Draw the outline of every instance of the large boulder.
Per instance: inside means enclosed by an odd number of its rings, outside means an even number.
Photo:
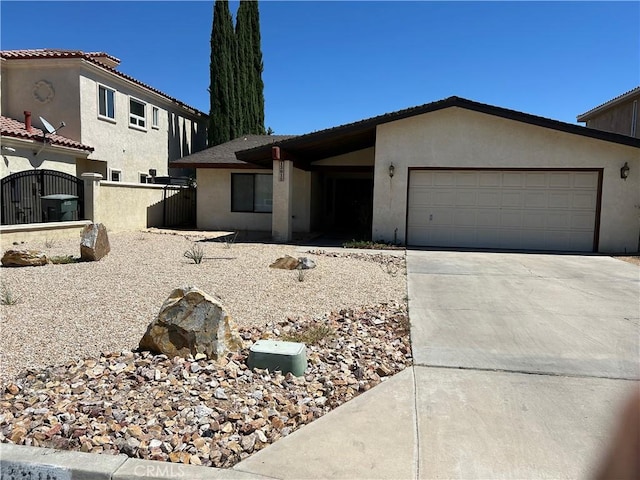
[[[106,228],[103,224],[99,223],[99,224],[92,223],[84,227],[81,233],[81,240],[80,244],[81,254],[81,259],[85,261],[98,261],[110,252],[110,246]]]
[[[218,299],[211,296],[195,287],[184,287],[175,289],[165,301],[156,319],[151,322],[139,344],[140,349],[164,354],[171,358],[175,356],[187,357],[191,355],[204,354],[207,358],[216,360],[223,356],[230,351],[239,351],[242,347],[242,341],[234,325],[230,315]]]
[[[48,259],[45,253],[35,250],[15,249],[17,250],[7,250],[4,254],[1,260],[2,265],[8,267],[40,266],[48,264]]]

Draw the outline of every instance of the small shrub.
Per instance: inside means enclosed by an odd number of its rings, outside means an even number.
[[[315,345],[321,342],[322,340],[334,337],[336,333],[334,329],[326,325],[308,325],[303,330],[287,334],[282,337],[283,341],[287,341],[303,343],[307,345]]]
[[[55,246],[55,240],[51,238],[49,238],[45,240],[45,247],[47,248],[51,248]]]
[[[224,242],[225,248],[231,248],[231,247],[235,242],[237,238],[238,234],[238,232],[234,232],[233,234],[222,237],[222,241]]]
[[[14,305],[18,303],[19,299],[6,284],[3,283],[0,288],[0,303],[3,305]]]
[[[303,282],[305,279],[306,274],[306,270],[301,269],[297,269],[297,277],[299,282]]]
[[[201,264],[204,257],[204,250],[202,246],[194,242],[191,247],[186,251],[182,254],[187,258],[191,260],[196,264]]]
[[[49,261],[53,264],[65,264],[78,263],[80,260],[77,258],[75,258],[71,255],[62,255],[60,256],[54,256],[49,258]]]

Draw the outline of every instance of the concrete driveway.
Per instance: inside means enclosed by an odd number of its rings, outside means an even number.
[[[409,300],[415,368],[419,478],[583,478],[591,474],[608,440],[613,419],[627,393],[638,386],[640,376],[639,340],[640,314],[640,268],[609,257],[463,252],[409,251],[407,255]]]

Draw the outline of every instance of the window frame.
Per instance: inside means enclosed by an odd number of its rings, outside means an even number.
[[[114,182],[122,182],[122,170],[120,169],[109,168],[109,181]],[[118,176],[118,179],[116,180],[113,179],[114,173]]]
[[[133,96],[129,96],[129,127],[143,131],[147,131],[147,119],[146,117],[147,111],[146,109],[147,103]],[[142,117],[132,112],[132,102],[138,103],[142,106],[144,114]]]
[[[98,118],[109,121],[115,123],[116,121],[116,90],[103,84],[97,83],[97,106]],[[105,114],[101,114],[101,91],[104,90],[105,94]],[[112,103],[113,117],[109,116],[108,93],[112,93]]]
[[[155,129],[159,129],[159,107],[155,106],[152,106],[151,123],[152,128]]]
[[[139,183],[142,184],[149,184],[150,182],[150,178],[151,178],[149,174],[145,172],[139,172]],[[143,180],[144,177],[144,182]]]
[[[271,214],[273,213],[273,189],[271,192],[271,199],[270,210],[256,210],[256,178],[259,176],[267,176],[271,178],[271,185],[273,181],[273,173],[231,173],[231,199],[230,211],[236,213],[256,213],[260,214],[264,213]],[[250,176],[253,180],[251,193],[252,197],[252,210],[244,209],[239,209],[234,205],[235,191],[235,186],[234,177],[239,177],[241,176],[246,177]]]

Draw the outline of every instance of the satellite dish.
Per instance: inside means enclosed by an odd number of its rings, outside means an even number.
[[[41,122],[48,134],[52,135],[56,133],[62,128],[66,126],[64,120],[57,129],[52,126],[46,119],[41,116],[39,118]],[[35,153],[35,156],[38,156],[42,151],[44,149],[47,142],[46,134],[43,132],[43,140],[42,138],[43,143],[42,147]]]
[[[39,118],[44,127],[50,135],[51,134],[55,134],[57,131],[66,126],[65,122],[63,121],[57,129],[52,126],[46,119],[40,116]]]

